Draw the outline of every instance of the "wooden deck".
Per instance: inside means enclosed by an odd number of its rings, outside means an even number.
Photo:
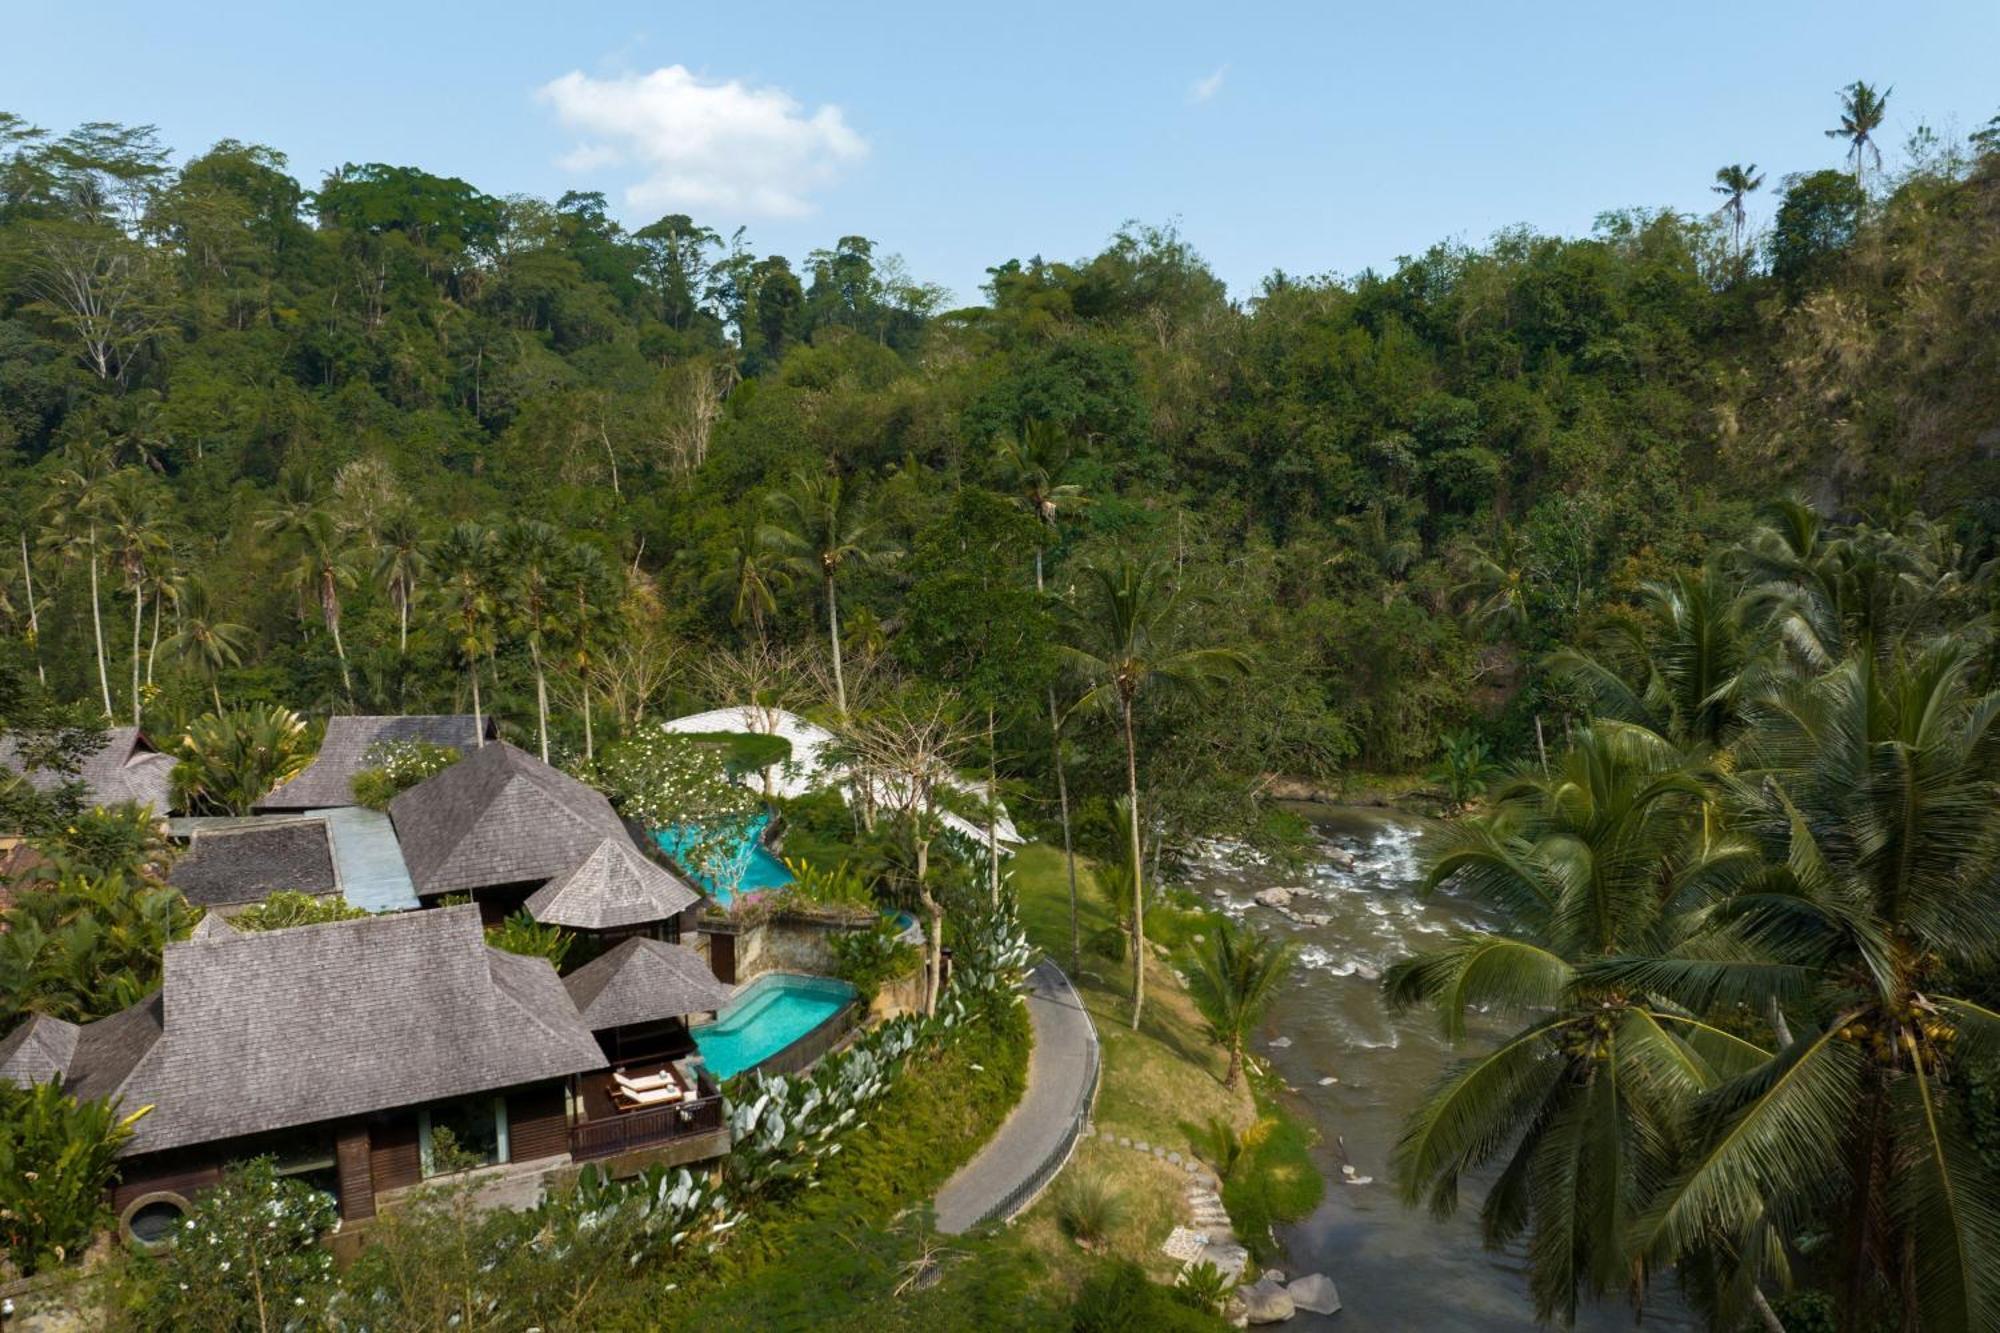
[[[620,1109],[611,1097],[612,1079],[609,1071],[580,1077],[577,1102],[579,1118],[570,1128],[570,1153],[576,1161],[585,1161],[617,1156],[646,1147],[713,1133],[723,1128],[721,1091],[704,1070],[697,1073],[697,1100],[629,1110]]]

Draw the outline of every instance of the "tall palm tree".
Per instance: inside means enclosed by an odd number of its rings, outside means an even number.
[[[747,619],[760,643],[765,637],[765,616],[776,614],[776,595],[790,578],[756,520],[746,515],[739,517],[720,553],[721,559],[704,577],[704,591],[726,593],[731,600],[730,622],[739,629]]]
[[[1464,608],[1465,624],[1484,635],[1509,639],[1519,635],[1527,629],[1526,584],[1527,552],[1515,529],[1504,521],[1498,521],[1490,545],[1468,540],[1457,545],[1452,552],[1451,568],[1457,581],[1450,593],[1453,602]]]
[[[1694,959],[1607,968],[1604,985],[1640,986],[1691,1007],[1781,1001],[1802,1024],[1770,1061],[1710,1093],[1702,1105],[1712,1129],[1649,1210],[1642,1237],[1661,1258],[1701,1251],[1768,1217],[1787,1227],[1831,1218],[1844,1327],[1852,1329],[1883,1313],[1907,1328],[1950,1330],[2000,1328],[2000,1188],[1969,1136],[1958,1086],[1972,1063],[2000,1053],[2000,1010],[1959,988],[1995,961],[1994,919],[2000,914],[2000,695],[1974,692],[1975,652],[1961,640],[1888,655],[1861,650],[1815,679],[1797,683],[1762,708],[1733,783],[1741,823],[1762,844],[1769,870],[1716,914],[1714,958],[1751,957],[1750,963]]]
[[[447,592],[448,623],[453,642],[467,664],[478,742],[482,746],[484,733],[479,670],[479,661],[492,650],[494,609],[493,572],[498,556],[498,540],[494,531],[469,520],[456,525],[447,532],[436,551],[436,562],[443,574]]]
[[[1054,423],[1044,419],[1029,422],[1017,437],[1002,437],[995,446],[995,464],[1001,480],[1021,505],[1052,535],[1059,529],[1060,518],[1088,503],[1082,487],[1057,480],[1070,462],[1072,451],[1068,436]],[[1037,591],[1044,589],[1043,547],[1038,545],[1034,553]]]
[[[361,580],[350,538],[327,509],[320,508],[307,511],[290,530],[298,545],[286,581],[299,590],[303,604],[308,598],[318,609],[323,626],[330,633],[336,652],[344,691],[351,708],[354,701],[352,681],[341,632],[342,592],[355,587]]]
[[[49,492],[42,509],[44,529],[41,543],[67,563],[81,562],[87,565],[96,660],[104,715],[108,721],[115,716],[109,687],[101,608],[99,530],[108,479],[115,470],[106,449],[73,444],[65,450],[60,468],[49,478]]]
[[[399,630],[398,655],[406,654],[411,607],[416,597],[419,581],[429,572],[430,548],[415,510],[406,506],[394,510],[382,521],[377,537],[375,575],[387,590],[398,614]]]
[[[1071,459],[1070,439],[1047,419],[1029,422],[1018,439],[1004,436],[996,446],[995,463],[1003,481],[1013,488],[1014,498],[1042,525],[1051,540],[1060,530],[1061,518],[1089,502],[1080,486],[1057,481]],[[1072,973],[1077,969],[1079,948],[1077,874],[1062,747],[1063,719],[1058,707],[1054,679],[1048,683],[1046,702],[1049,716],[1052,762],[1057,781],[1059,808],[1069,892]],[[1038,595],[1045,592],[1044,565],[1045,543],[1037,543],[1034,553],[1035,584]]]
[[[1864,165],[1870,157],[1878,170],[1883,159],[1873,136],[1885,121],[1887,101],[1893,92],[1893,87],[1878,92],[1869,84],[1858,80],[1841,91],[1842,106],[1840,126],[1823,131],[1828,138],[1847,140],[1847,153],[1857,185],[1865,188]]]
[[[104,495],[105,541],[132,598],[133,617],[130,662],[132,719],[135,726],[141,723],[141,644],[148,587],[163,564],[169,545],[159,513],[160,497],[151,478],[136,468],[123,468],[108,479]]]
[[[561,583],[563,560],[567,552],[555,528],[538,521],[516,522],[502,533],[499,542],[505,569],[502,605],[508,627],[528,647],[536,682],[539,749],[543,762],[549,759],[547,682],[544,650],[552,639],[559,637],[566,622]]]
[[[1219,919],[1205,944],[1195,949],[1188,975],[1188,991],[1215,1041],[1227,1050],[1229,1061],[1223,1086],[1234,1089],[1240,1077],[1246,1036],[1276,999],[1278,987],[1288,974],[1294,953],[1293,946]]]
[[[843,720],[847,715],[837,588],[840,573],[850,566],[864,567],[894,559],[900,552],[876,526],[861,490],[836,472],[797,475],[790,489],[769,497],[772,520],[760,530],[786,570],[821,582],[826,605],[838,711]]]
[[[1712,192],[1724,196],[1724,201],[1719,211],[1731,221],[1734,253],[1740,264],[1743,253],[1742,238],[1747,216],[1746,205],[1747,196],[1761,188],[1765,178],[1759,173],[1756,164],[1745,165],[1733,164],[1717,170]]]
[[[570,550],[561,567],[561,580],[565,593],[566,608],[562,623],[565,659],[580,685],[586,760],[594,758],[594,733],[591,702],[591,677],[597,662],[597,650],[609,629],[614,607],[615,583],[613,572],[600,549],[587,542],[578,542]]]
[[[1489,1052],[1453,1067],[1408,1120],[1392,1158],[1404,1201],[1447,1215],[1456,1207],[1463,1178],[1496,1160],[1502,1164],[1483,1201],[1480,1223],[1488,1243],[1500,1246],[1527,1234],[1531,1289],[1540,1318],[1572,1320],[1580,1297],[1643,1283],[1645,1273],[1627,1261],[1646,1188],[1668,1170],[1695,1096],[1767,1057],[1767,1051],[1703,1019],[1704,1010],[1657,1002],[1640,987],[1596,980],[1591,966],[1603,959],[1653,958],[1672,952],[1684,914],[1721,896],[1759,864],[1749,843],[1705,835],[1707,791],[1673,745],[1643,728],[1602,720],[1584,730],[1550,775],[1527,774],[1503,790],[1490,813],[1447,827],[1427,867],[1424,893],[1447,884],[1498,913],[1499,928],[1461,932],[1443,947],[1396,963],[1382,982],[1392,1006],[1433,1005],[1450,1040],[1463,1040],[1468,1009],[1522,1021]]]
[[[1091,684],[1075,708],[1098,706],[1114,711],[1122,727],[1126,764],[1129,848],[1132,876],[1130,939],[1133,968],[1132,1027],[1139,1025],[1144,999],[1144,886],[1135,720],[1137,701],[1153,687],[1200,689],[1222,677],[1247,671],[1247,657],[1231,648],[1185,646],[1183,639],[1184,593],[1168,581],[1164,567],[1156,562],[1138,563],[1127,559],[1114,567],[1092,566],[1086,569],[1084,602],[1072,611],[1062,657]]]
[[[1647,727],[1684,745],[1715,747],[1725,744],[1741,728],[1744,703],[1770,668],[1770,637],[1724,571],[1713,564],[1700,571],[1649,582],[1642,586],[1643,623],[1613,626],[1597,654],[1566,647],[1549,656],[1550,668],[1582,687],[1599,715]]]
[[[169,654],[210,685],[215,712],[219,715],[224,711],[219,692],[219,676],[223,670],[240,664],[242,651],[251,638],[247,627],[222,620],[207,583],[190,579],[176,588],[178,629],[167,643]]]

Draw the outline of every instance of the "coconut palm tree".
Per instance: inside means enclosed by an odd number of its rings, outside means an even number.
[[[479,670],[480,659],[490,654],[493,646],[494,597],[491,578],[498,555],[498,538],[492,530],[470,521],[456,524],[446,534],[436,550],[436,563],[445,580],[449,630],[454,644],[465,660],[468,670],[478,743],[483,746],[484,733]]]
[[[1018,439],[1004,436],[996,445],[995,462],[1002,481],[1013,489],[1014,498],[1045,528],[1051,540],[1059,531],[1062,518],[1089,502],[1080,486],[1057,481],[1071,459],[1071,441],[1051,421],[1038,420],[1028,423]],[[1049,716],[1052,763],[1057,781],[1059,808],[1069,892],[1072,973],[1077,969],[1079,947],[1077,874],[1068,798],[1066,771],[1062,750],[1063,718],[1058,707],[1054,679],[1048,683],[1046,702]],[[1044,565],[1045,545],[1038,543],[1034,553],[1035,585],[1038,594],[1045,591]]]
[[[1600,984],[1643,988],[1699,1011],[1718,1005],[1783,1003],[1798,1032],[1772,1058],[1703,1099],[1709,1131],[1648,1211],[1641,1236],[1655,1255],[1671,1258],[1714,1247],[1768,1217],[1784,1231],[1829,1220],[1844,1327],[1870,1326],[1881,1315],[1910,1328],[1948,1330],[2000,1328],[2000,1187],[1968,1132],[1958,1088],[1973,1063],[2000,1053],[2000,1009],[1960,987],[1993,965],[2000,900],[2000,694],[1975,693],[1976,653],[1960,638],[1887,654],[1860,650],[1821,675],[1795,684],[1760,707],[1733,781],[1739,823],[1762,845],[1769,870],[1715,914],[1708,956],[1606,967]]]
[[[1186,646],[1183,640],[1184,593],[1167,581],[1165,568],[1156,562],[1138,563],[1128,559],[1114,566],[1090,566],[1085,571],[1083,600],[1070,614],[1063,659],[1090,684],[1074,708],[1103,707],[1115,713],[1122,730],[1126,764],[1129,848],[1132,873],[1130,936],[1133,970],[1133,1028],[1139,1025],[1144,999],[1144,884],[1135,721],[1138,700],[1158,690],[1178,687],[1198,690],[1226,676],[1247,671],[1248,659],[1230,648]]]
[[[740,629],[747,619],[760,643],[765,637],[765,616],[776,614],[776,595],[789,581],[789,576],[757,522],[747,515],[739,517],[719,555],[720,559],[704,578],[703,589],[710,594],[725,593],[731,598],[730,623]]]
[[[1541,1318],[1572,1320],[1580,1297],[1643,1283],[1645,1273],[1628,1262],[1645,1189],[1669,1170],[1695,1096],[1765,1059],[1768,1051],[1705,1020],[1702,1010],[1655,1001],[1642,988],[1594,978],[1594,962],[1669,955],[1687,914],[1725,895],[1760,864],[1748,842],[1709,836],[1704,815],[1710,793],[1673,744],[1645,729],[1607,720],[1586,727],[1550,775],[1526,774],[1501,791],[1492,812],[1445,828],[1428,863],[1423,893],[1448,885],[1497,913],[1500,927],[1461,932],[1440,948],[1394,964],[1382,983],[1392,1006],[1433,1005],[1450,1040],[1463,1041],[1470,1009],[1521,1022],[1489,1051],[1450,1069],[1407,1121],[1392,1160],[1404,1200],[1443,1215],[1455,1210],[1465,1176],[1497,1161],[1501,1166],[1481,1206],[1482,1229],[1489,1244],[1507,1244],[1527,1233],[1531,1291]]]
[[[240,664],[242,651],[252,637],[248,628],[222,620],[208,585],[200,580],[187,580],[175,589],[178,628],[167,644],[169,654],[209,685],[215,712],[219,715],[224,711],[219,692],[219,676],[223,670]]]
[[[521,521],[510,526],[498,538],[505,576],[500,604],[508,627],[528,648],[536,681],[539,752],[544,763],[549,760],[547,679],[544,651],[552,639],[561,637],[566,608],[561,596],[562,563],[567,552],[555,528],[539,521]]]
[[[380,525],[375,565],[375,577],[384,585],[397,611],[399,627],[398,655],[406,654],[411,606],[416,597],[419,581],[429,572],[430,550],[415,510],[406,506],[392,510]]]
[[[597,663],[597,651],[610,626],[615,603],[615,577],[601,550],[587,542],[575,543],[561,567],[561,582],[565,592],[565,612],[561,623],[565,661],[580,685],[586,760],[594,759],[594,733],[591,702],[591,678]]]
[[[170,545],[160,515],[161,497],[152,478],[134,468],[123,468],[107,480],[103,498],[104,539],[109,555],[116,563],[132,600],[131,687],[130,702],[134,726],[141,723],[142,698],[141,687],[141,645],[148,588],[164,563]]]
[[[1841,91],[1842,106],[1840,126],[1824,131],[1827,138],[1847,140],[1847,156],[1852,166],[1857,185],[1865,188],[1864,173],[1865,160],[1872,157],[1875,167],[1880,169],[1882,158],[1873,136],[1885,120],[1887,102],[1894,88],[1877,91],[1866,82],[1858,80]]]
[[[1562,648],[1548,658],[1551,669],[1583,689],[1598,715],[1647,727],[1683,745],[1716,747],[1727,743],[1742,726],[1744,702],[1772,669],[1771,637],[1721,567],[1713,566],[1642,585],[1645,620],[1638,624],[1618,624],[1608,631],[1598,652]]]
[[[768,500],[773,519],[759,531],[772,550],[780,554],[779,567],[803,577],[820,579],[825,600],[838,712],[843,719],[847,716],[847,698],[843,668],[837,583],[842,571],[851,566],[864,567],[893,560],[901,552],[877,529],[861,490],[836,472],[797,475],[790,489],[776,493]]]
[[[1712,191],[1725,197],[1719,212],[1730,219],[1732,227],[1733,249],[1739,264],[1743,254],[1742,237],[1747,215],[1745,203],[1748,195],[1760,189],[1765,180],[1754,163],[1747,166],[1733,164],[1717,170]]]
[[[290,530],[298,546],[285,580],[299,591],[302,605],[308,600],[315,604],[335,647],[344,693],[351,709],[354,701],[352,681],[341,631],[343,591],[357,587],[361,577],[350,538],[327,509],[319,508],[307,511]]]
[[[1451,568],[1457,581],[1450,593],[1453,603],[1463,608],[1467,627],[1492,638],[1516,638],[1527,629],[1526,590],[1527,550],[1512,526],[1500,520],[1490,545],[1468,540],[1457,545],[1452,552]]]
[[[1067,434],[1047,419],[1029,422],[1017,437],[1002,437],[995,446],[994,462],[1001,481],[1014,497],[1052,536],[1058,530],[1061,518],[1088,503],[1082,487],[1057,480],[1070,462],[1072,450]],[[1037,591],[1044,589],[1043,547],[1038,545],[1035,551],[1035,574]]]
[[[100,577],[100,515],[109,478],[114,470],[107,450],[74,444],[63,451],[62,464],[49,478],[49,491],[42,509],[43,535],[40,542],[67,564],[81,562],[87,566],[96,659],[104,716],[110,721],[115,715],[110,693],[102,621]]]
[[[1227,1050],[1229,1058],[1224,1087],[1235,1088],[1241,1073],[1246,1036],[1276,999],[1278,988],[1289,972],[1295,949],[1288,943],[1275,940],[1221,918],[1203,945],[1194,949],[1186,988],[1206,1023],[1212,1039]]]

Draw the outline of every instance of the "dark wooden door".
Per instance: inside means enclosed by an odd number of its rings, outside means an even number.
[[[725,984],[734,985],[736,980],[736,938],[733,934],[715,933],[709,936],[709,958],[711,969],[717,980]]]

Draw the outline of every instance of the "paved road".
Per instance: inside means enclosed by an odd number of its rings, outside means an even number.
[[[961,1234],[985,1220],[1009,1218],[1028,1204],[1066,1158],[1079,1126],[1078,1109],[1088,1103],[1094,1091],[1098,1065],[1098,1042],[1092,1021],[1063,971],[1046,958],[1028,976],[1027,1001],[1034,1039],[1024,1096],[988,1144],[942,1187],[936,1201],[936,1223],[941,1233]]]

